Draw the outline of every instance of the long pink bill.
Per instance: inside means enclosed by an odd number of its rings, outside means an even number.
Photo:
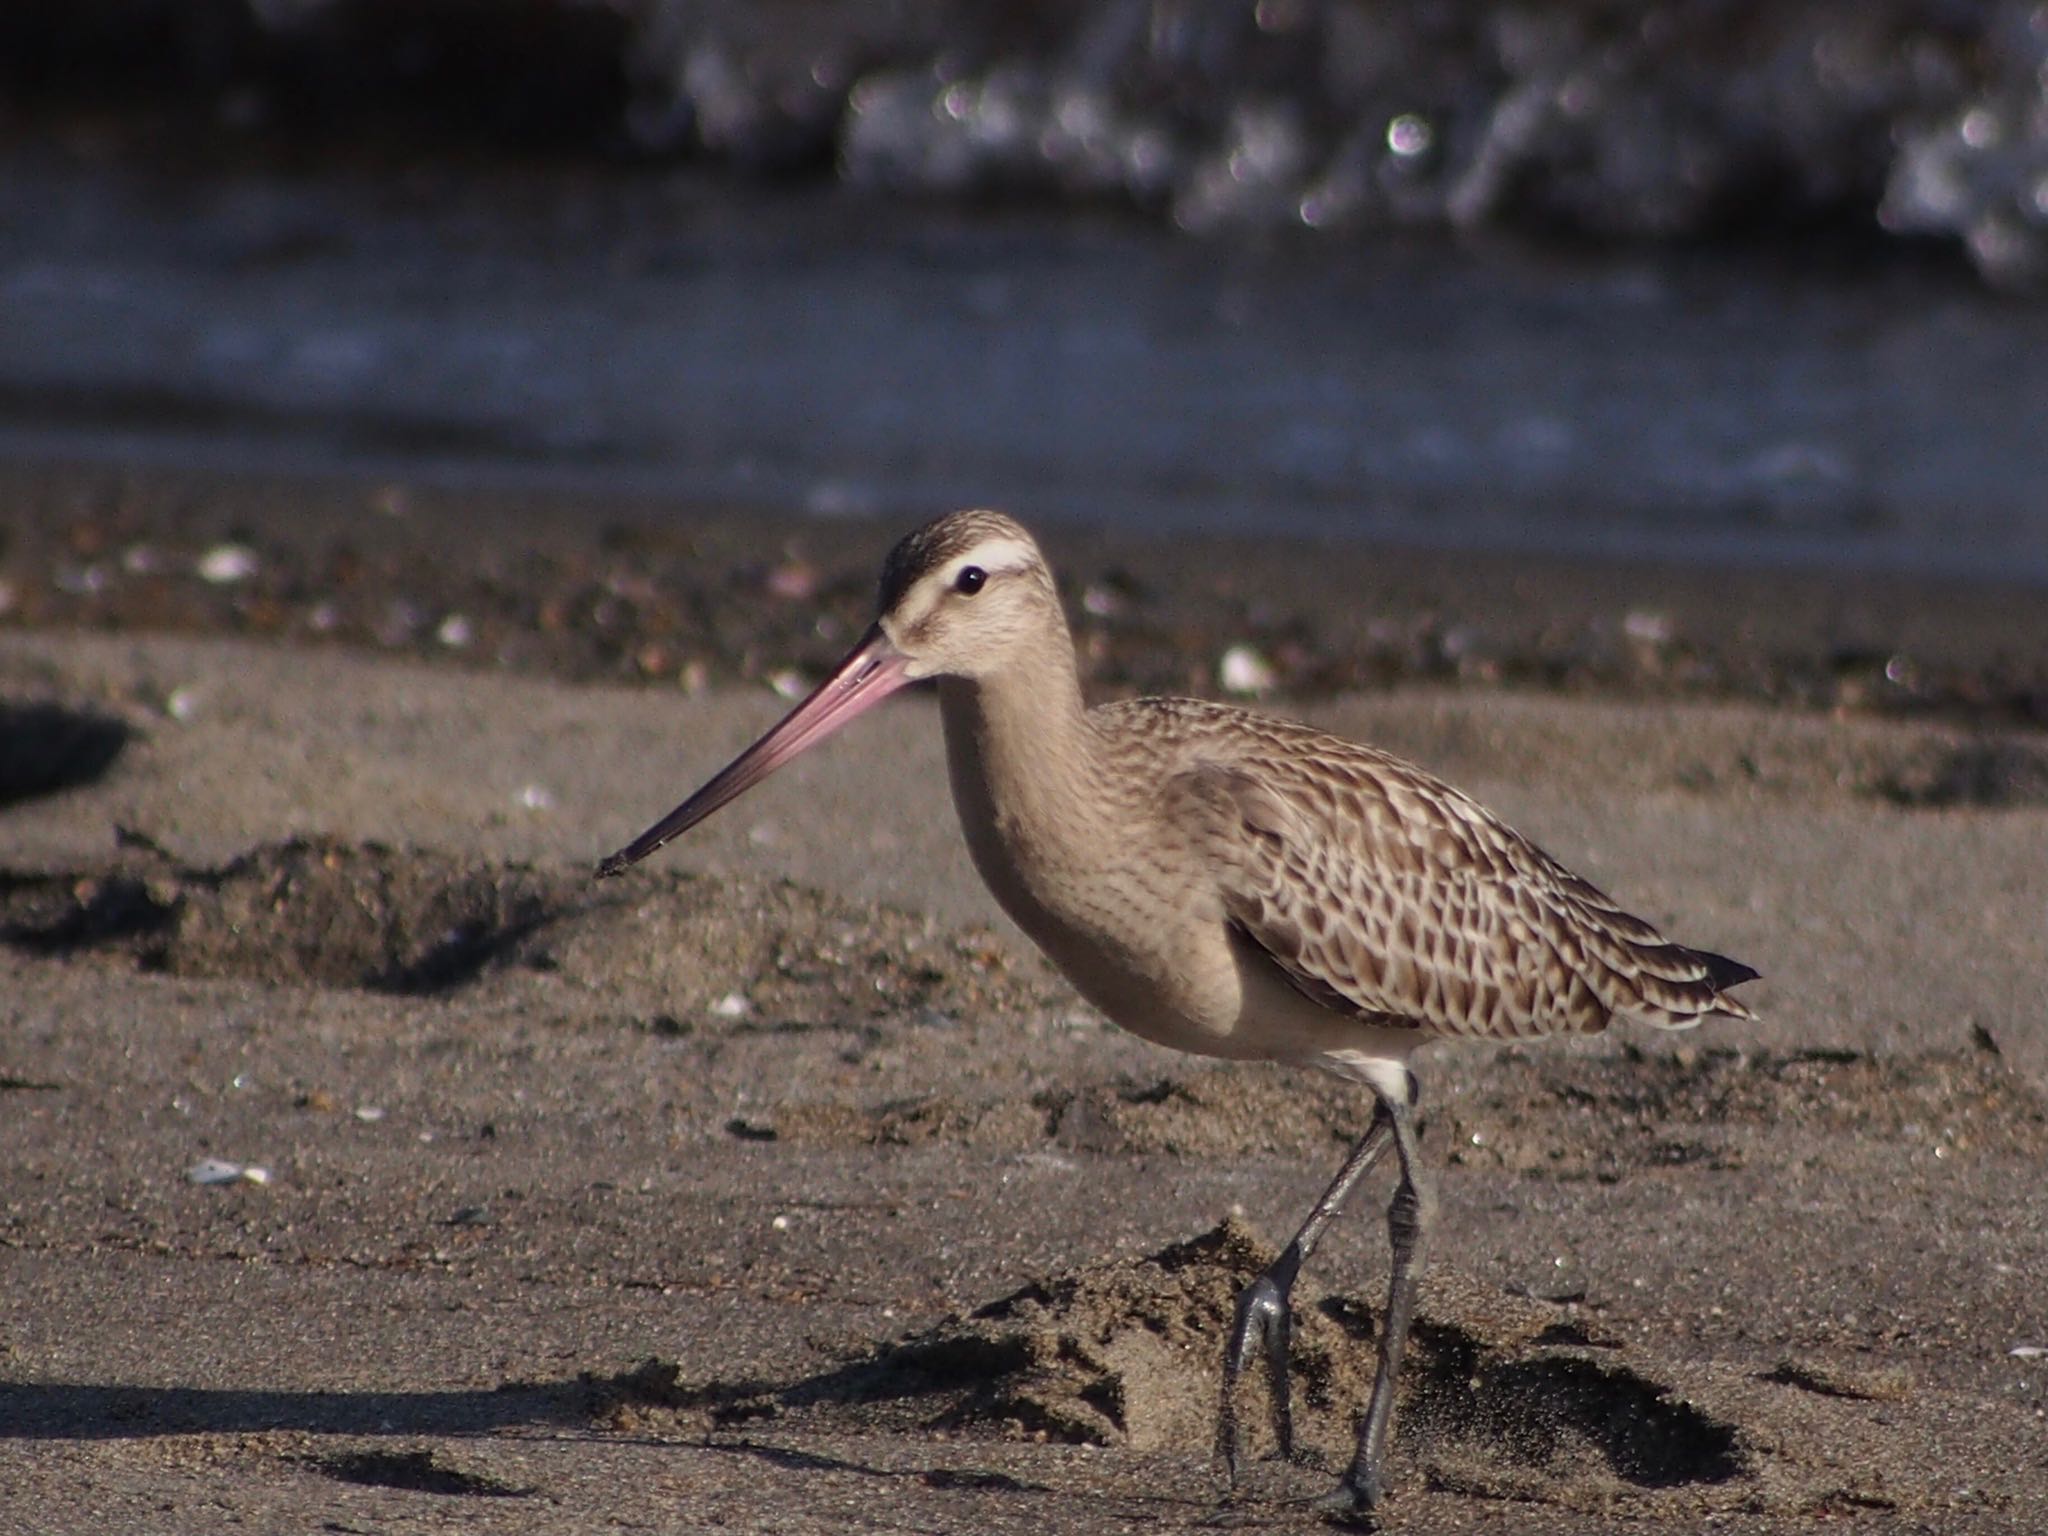
[[[908,683],[907,660],[876,624],[825,681],[770,730],[665,817],[597,866],[598,878],[616,876],[735,799],[777,769]]]

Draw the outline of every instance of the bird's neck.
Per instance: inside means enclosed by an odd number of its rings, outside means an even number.
[[[1032,666],[1012,668],[983,679],[945,678],[938,687],[954,798],[970,847],[988,876],[987,856],[1023,846],[1049,849],[1076,835],[1085,835],[1089,808],[1098,785],[1096,732],[1086,716],[1073,655],[1069,649]]]

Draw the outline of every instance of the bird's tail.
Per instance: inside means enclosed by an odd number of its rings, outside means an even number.
[[[1664,1029],[1690,1029],[1709,1017],[1749,1021],[1757,1017],[1746,1003],[1728,994],[1732,988],[1759,978],[1759,972],[1746,964],[1716,953],[1666,943],[1658,952],[1658,965],[1646,966],[1638,978],[1640,998],[1636,1006],[1624,1011],[1640,1021]]]
[[[1705,967],[1705,979],[1718,993],[1749,981],[1759,979],[1760,973],[1748,965],[1716,953],[1694,950],[1691,955]]]

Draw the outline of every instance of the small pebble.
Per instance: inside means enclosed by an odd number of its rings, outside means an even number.
[[[1443,630],[1438,640],[1443,656],[1453,661],[1460,661],[1473,654],[1479,643],[1479,636],[1476,630],[1466,625],[1451,625]]]
[[[619,569],[611,572],[606,579],[607,590],[614,596],[633,604],[645,606],[655,603],[659,597],[659,590],[651,577],[638,571]]]
[[[254,575],[259,567],[259,559],[255,552],[247,546],[225,542],[210,549],[198,561],[196,571],[202,580],[215,585],[231,584],[245,580]]]
[[[739,1019],[751,1012],[751,1005],[747,998],[737,992],[730,992],[712,1004],[711,1011],[715,1016],[725,1019]]]
[[[818,583],[816,569],[802,562],[793,561],[777,565],[768,572],[764,585],[769,594],[780,599],[802,601],[815,595]]]
[[[1081,600],[1084,611],[1095,617],[1108,617],[1120,611],[1123,606],[1120,596],[1114,589],[1104,584],[1090,584],[1084,591]]]
[[[217,1158],[208,1157],[193,1165],[187,1172],[189,1182],[204,1186],[219,1186],[242,1182],[263,1186],[269,1185],[271,1176],[268,1170],[258,1165],[244,1165]]]
[[[1669,642],[1673,634],[1673,627],[1668,615],[1646,610],[1633,610],[1626,615],[1623,622],[1624,633],[1631,639],[1644,644],[1661,645]]]
[[[518,800],[523,808],[533,811],[543,811],[553,809],[556,804],[556,798],[545,786],[530,782],[519,791]]]
[[[449,614],[436,629],[436,639],[442,646],[452,649],[468,648],[474,637],[473,627],[468,619],[460,614]]]
[[[1245,643],[1228,647],[1221,657],[1218,669],[1219,686],[1226,692],[1241,695],[1261,694],[1271,690],[1278,680],[1273,666],[1256,650]]]

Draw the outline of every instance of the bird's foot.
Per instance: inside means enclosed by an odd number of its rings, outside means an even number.
[[[1245,1459],[1243,1425],[1239,1409],[1241,1380],[1256,1344],[1266,1363],[1272,1419],[1281,1457],[1292,1460],[1296,1457],[1288,1369],[1291,1335],[1288,1289],[1271,1270],[1256,1278],[1239,1297],[1227,1349],[1217,1433],[1217,1451],[1230,1486],[1235,1489]]]
[[[1376,1470],[1367,1471],[1354,1466],[1320,1503],[1319,1509],[1326,1523],[1341,1529],[1374,1531],[1380,1528],[1379,1511],[1384,1499],[1384,1487]]]

